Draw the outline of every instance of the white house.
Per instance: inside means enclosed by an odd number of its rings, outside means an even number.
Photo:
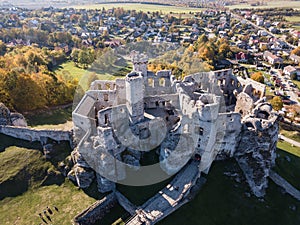
[[[298,75],[297,74],[297,69],[294,67],[290,65],[285,67],[284,68],[283,73],[286,75],[290,76],[290,77],[294,74]]]

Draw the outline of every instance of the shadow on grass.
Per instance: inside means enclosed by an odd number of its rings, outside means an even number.
[[[96,179],[95,178],[91,185],[87,188],[83,189],[84,193],[91,197],[96,199],[99,200],[106,196],[109,193],[101,193],[98,191]]]
[[[0,134],[0,148],[1,156],[0,160],[4,162],[8,162],[8,164],[3,164],[2,169],[8,173],[0,175],[3,179],[0,183],[0,199],[7,197],[14,197],[23,193],[29,189],[38,187],[39,186],[46,186],[55,184],[60,185],[64,183],[65,179],[60,170],[59,163],[66,161],[65,159],[70,155],[71,149],[68,142],[64,141],[59,143],[59,144],[54,141],[49,141],[53,146],[53,153],[51,158],[46,160],[43,154],[40,142],[33,142],[25,141]],[[9,151],[8,154],[3,154],[5,150],[10,146],[14,146],[18,148]]]
[[[28,173],[27,173],[26,169],[22,169],[14,178],[15,179],[10,179],[4,182],[1,182],[0,185],[0,200],[2,200],[6,197],[15,197],[27,191],[29,187],[29,182],[27,182],[21,178],[28,177]]]
[[[19,139],[14,138],[3,134],[0,134],[0,152],[3,152],[7,147],[12,146],[20,147],[25,148],[31,149],[42,150],[42,146],[40,142],[32,142],[26,141]]]
[[[44,111],[40,113],[30,114],[26,116],[27,121],[29,126],[35,126],[48,124],[55,125],[66,123],[66,122],[71,120],[72,118],[72,106],[69,106],[69,107],[61,109],[53,109],[46,111]]]
[[[298,157],[281,149],[278,148],[277,151],[276,166],[275,164],[274,171],[275,171],[281,176],[285,178],[289,183],[299,190],[300,190],[300,172],[299,174],[300,168],[300,157]]]

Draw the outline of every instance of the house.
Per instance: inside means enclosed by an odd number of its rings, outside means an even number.
[[[300,38],[300,31],[295,30],[290,33],[296,38]]]
[[[265,51],[263,55],[264,60],[268,61],[269,63],[273,65],[275,64],[282,63],[283,61],[283,59],[273,54],[269,51]]]
[[[280,31],[275,27],[271,26],[269,29],[270,32],[274,34],[276,34]]]
[[[99,28],[99,32],[102,34],[106,32],[108,33],[108,27],[104,26],[100,26]]]
[[[293,54],[291,54],[289,58],[295,63],[298,64],[300,63],[300,56]]]
[[[297,74],[297,69],[294,67],[290,65],[285,67],[284,68],[283,73],[286,75],[290,76],[290,77],[294,74],[298,75]]]
[[[259,26],[263,26],[264,22],[264,19],[262,17],[258,17],[257,19],[256,17],[256,25]]]
[[[236,60],[241,61],[247,61],[248,59],[248,55],[247,54],[243,52],[240,52],[236,54]]]
[[[259,48],[262,49],[268,49],[268,43],[264,42],[260,42],[259,44]]]
[[[258,33],[259,36],[266,36],[269,34],[264,30],[259,30]]]

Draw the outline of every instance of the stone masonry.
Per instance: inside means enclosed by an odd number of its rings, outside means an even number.
[[[116,81],[105,81],[95,80],[73,112],[74,132],[74,139],[77,144],[76,153],[81,157],[74,158],[75,170],[85,169],[81,171],[96,171],[99,191],[104,192],[114,190],[116,183],[129,177],[126,167],[137,171],[142,169],[139,162],[141,154],[158,148],[160,169],[167,175],[175,174],[194,156],[200,157],[199,172],[208,173],[211,165],[215,158],[235,157],[242,169],[253,192],[257,196],[262,196],[266,187],[270,169],[274,163],[278,129],[278,118],[271,105],[262,98],[265,91],[265,86],[250,79],[244,80],[233,75],[231,69],[192,74],[179,81],[167,70],[159,71],[155,74],[147,69],[147,57],[138,54],[133,60],[134,70],[127,75],[125,79],[116,79]],[[73,172],[79,185],[81,175]]]

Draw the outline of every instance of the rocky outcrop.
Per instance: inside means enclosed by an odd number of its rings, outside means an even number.
[[[86,188],[90,186],[92,182],[95,177],[95,174],[93,170],[88,168],[81,167],[76,164],[73,169],[75,173],[76,182],[80,188]]]
[[[77,147],[71,154],[74,165],[70,172],[67,175],[69,179],[76,183],[81,188],[86,188],[90,186],[93,181],[95,177],[95,173],[86,162],[82,156],[79,152],[78,152]]]
[[[23,115],[19,113],[11,113],[9,109],[2,103],[0,103],[0,125],[8,126],[6,125],[13,126],[17,126],[26,127],[27,125],[27,123]]]
[[[138,170],[140,168],[140,164],[139,159],[138,159],[135,157],[129,154],[127,154],[123,156],[123,159],[124,163],[125,163],[131,168],[135,170]]]
[[[115,190],[116,186],[115,183],[101,176],[100,174],[96,173],[96,178],[98,190],[100,193],[104,193]]]
[[[241,139],[235,153],[235,157],[242,170],[253,193],[258,197],[264,196],[265,190],[268,186],[268,179],[271,167],[275,164],[276,150],[276,146],[279,128],[277,115],[272,110],[271,106],[267,103],[260,103],[253,111],[252,115],[245,117],[242,122],[243,124],[241,135]]]

